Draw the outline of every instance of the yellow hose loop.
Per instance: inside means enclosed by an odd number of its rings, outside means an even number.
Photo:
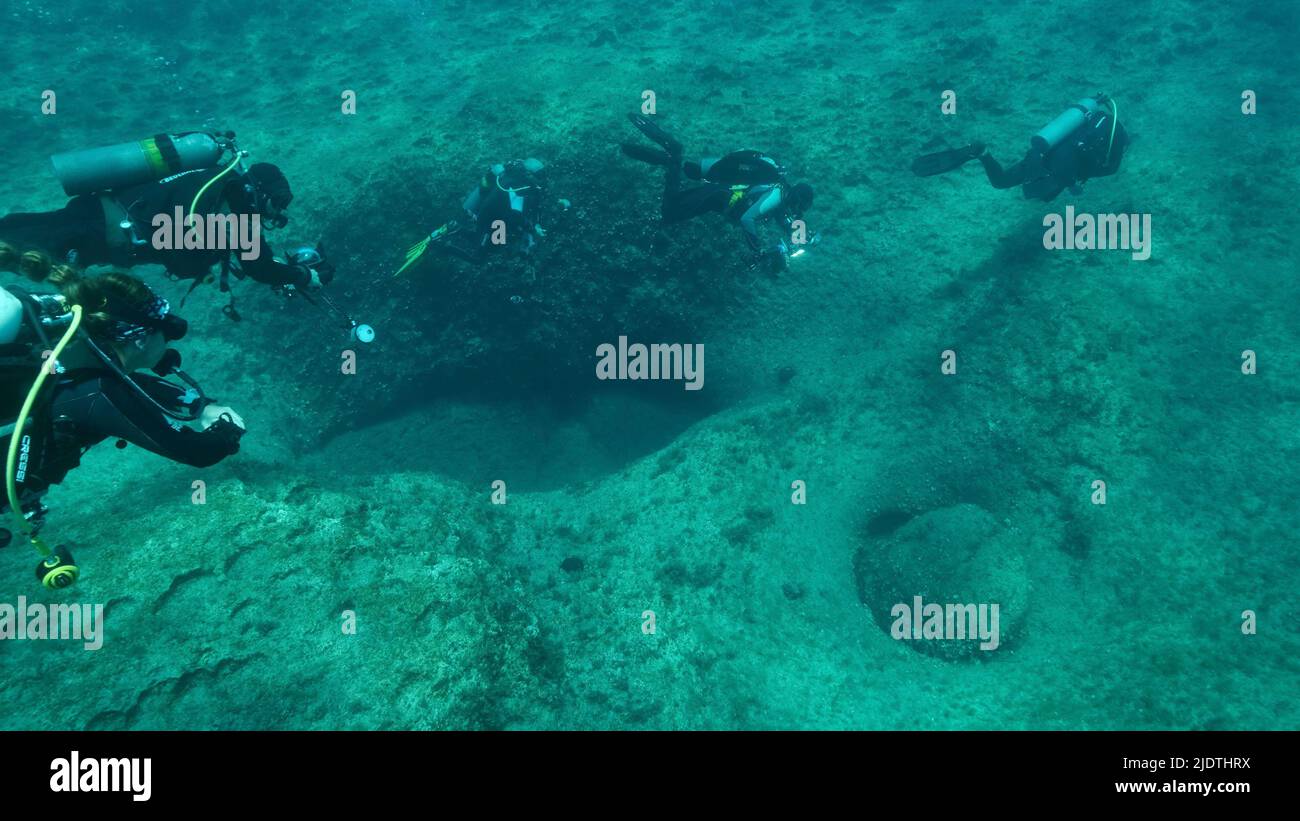
[[[231,171],[243,158],[243,152],[236,152],[235,158],[222,172],[211,179],[198,191],[191,204],[188,215],[185,221],[187,227],[193,224],[193,221],[197,218],[195,214],[198,202],[211,185]]]

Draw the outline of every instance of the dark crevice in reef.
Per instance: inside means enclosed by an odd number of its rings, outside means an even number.
[[[329,462],[331,475],[363,477],[374,473],[376,465],[387,471],[431,472],[477,485],[501,477],[515,490],[549,490],[589,482],[666,448],[688,428],[715,412],[718,401],[674,386],[607,384],[593,392],[571,395],[553,403],[525,398],[500,399],[479,396],[435,404],[415,403],[411,410],[376,419],[364,429],[340,432],[320,449],[318,457]]]
[[[547,237],[533,257],[501,255],[477,266],[436,253],[398,279],[390,276],[400,252],[431,227],[451,217],[463,217],[459,202],[479,169],[454,169],[422,155],[392,157],[392,174],[374,173],[373,178],[400,181],[388,189],[360,188],[352,205],[323,232],[341,240],[329,250],[342,275],[333,298],[376,327],[379,335],[373,345],[350,344],[357,352],[357,375],[339,376],[340,348],[309,347],[296,367],[295,388],[325,422],[297,443],[305,454],[372,427],[438,413],[441,406],[479,404],[485,412],[519,416],[510,406],[530,408],[556,425],[611,424],[606,408],[629,396],[620,425],[632,432],[630,445],[611,448],[608,470],[663,447],[689,425],[743,398],[718,389],[685,392],[682,381],[606,383],[596,378],[597,346],[627,337],[630,343],[707,344],[721,334],[730,307],[751,298],[742,242],[734,227],[715,220],[661,229],[658,217],[659,176],[606,150],[610,134],[603,132],[566,149],[581,158],[549,157],[556,196],[573,200],[568,212],[552,205]],[[620,207],[604,210],[592,204],[614,202]],[[411,442],[412,449],[428,453],[424,443]]]
[[[898,509],[889,509],[871,517],[867,524],[867,535],[872,538],[880,538],[888,535],[906,523],[912,518],[912,514]]]

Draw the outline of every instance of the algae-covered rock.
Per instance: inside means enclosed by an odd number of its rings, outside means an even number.
[[[879,625],[917,650],[951,660],[976,657],[1003,650],[1020,635],[1030,597],[1030,585],[1022,543],[1001,527],[989,512],[974,504],[960,504],[920,514],[883,537],[870,539],[855,555],[854,567],[859,594]],[[931,605],[974,605],[988,615],[984,624],[993,630],[992,605],[997,605],[997,629],[995,641],[954,638],[954,629],[962,620],[956,610],[949,626],[948,611],[943,612],[944,638],[924,638],[931,633],[927,627],[920,636],[914,635],[914,625],[931,621]],[[918,596],[922,604],[922,614],[914,614]],[[996,645],[982,652],[981,645]]]

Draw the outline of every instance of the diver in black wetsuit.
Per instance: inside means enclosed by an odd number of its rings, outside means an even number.
[[[23,425],[28,453],[17,482],[24,510],[39,506],[39,497],[78,464],[85,450],[111,437],[127,441],[172,460],[197,467],[208,467],[237,452],[245,426],[237,413],[205,396],[179,368],[180,355],[166,345],[184,335],[187,323],[171,312],[169,304],[136,278],[117,272],[81,279],[65,266],[57,272],[63,294],[28,294],[12,288],[0,292],[0,306],[12,314],[20,304],[27,319],[16,338],[0,346],[0,353],[12,355],[27,347],[37,352],[62,335],[71,319],[68,305],[83,305],[82,323],[77,336],[57,360],[62,372],[50,377],[54,387]],[[12,412],[29,385],[6,375],[6,412]],[[7,449],[17,419],[0,419],[0,441]],[[189,386],[178,386],[161,377],[175,373]],[[0,511],[8,508],[7,499],[0,498]],[[138,372],[151,367],[158,376]],[[16,323],[6,323],[11,332]]]
[[[1103,93],[1073,105],[1032,137],[1030,149],[1020,161],[1005,168],[989,154],[982,142],[921,157],[914,161],[912,169],[919,176],[930,176],[952,170],[973,159],[981,161],[990,184],[999,189],[1021,186],[1024,198],[1050,201],[1067,189],[1079,194],[1079,184],[1093,178],[1117,174],[1130,138],[1117,116],[1117,105]]]
[[[432,232],[408,251],[406,260],[394,276],[400,275],[423,258],[427,251],[436,248],[441,253],[449,253],[474,264],[483,263],[492,249],[505,249],[524,256],[531,255],[548,232],[541,224],[543,208],[549,194],[546,167],[540,160],[530,158],[494,164],[485,172],[463,201],[463,208],[473,222],[473,230],[465,230],[453,219]],[[568,200],[558,201],[564,211],[569,208]]]
[[[542,202],[546,189],[546,172],[544,164],[540,160],[529,158],[495,165],[481,178],[479,185],[468,194],[463,205],[466,211],[475,221],[479,247],[485,248],[491,244],[494,225],[499,221],[505,225],[507,246],[526,254],[531,253],[546,232],[540,223]]]
[[[629,119],[639,130],[664,150],[658,151],[627,143],[620,145],[625,154],[639,161],[666,166],[666,181],[661,206],[662,220],[669,224],[685,221],[709,212],[720,213],[743,228],[747,243],[757,258],[772,257],[784,262],[788,248],[784,243],[764,248],[759,236],[759,223],[779,220],[787,226],[812,206],[814,191],[808,183],[788,184],[780,164],[760,152],[749,150],[735,151],[723,157],[684,162],[682,144],[645,116],[630,113]],[[702,184],[682,188],[682,176]]]
[[[478,262],[484,258],[484,253],[495,246],[526,255],[532,254],[547,231],[540,225],[543,200],[547,191],[546,167],[540,160],[529,158],[495,164],[483,174],[478,185],[467,194],[462,206],[475,225],[472,235],[465,232],[451,238],[445,245],[446,249],[469,261]],[[460,237],[471,237],[467,242]]]
[[[21,250],[37,248],[59,261],[84,267],[92,265],[133,266],[152,263],[163,265],[172,276],[202,282],[216,265],[222,265],[222,289],[227,290],[227,273],[277,287],[315,288],[332,280],[333,270],[326,264],[311,266],[276,260],[269,244],[262,240],[257,258],[244,260],[238,250],[218,249],[154,248],[154,217],[160,214],[172,218],[178,207],[188,216],[195,197],[206,184],[225,171],[219,167],[185,171],[156,181],[94,194],[75,195],[63,209],[51,212],[11,214],[0,218],[0,241]],[[204,192],[193,213],[206,217],[215,214],[257,215],[264,230],[283,227],[288,221],[285,211],[293,198],[287,179],[276,165],[258,162],[242,173],[228,173]]]

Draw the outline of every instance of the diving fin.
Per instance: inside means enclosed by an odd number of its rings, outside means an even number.
[[[631,123],[646,136],[659,145],[671,156],[681,157],[682,152],[682,144],[674,138],[658,125],[646,117],[636,113],[629,113],[628,118]]]
[[[621,143],[621,149],[626,156],[644,163],[661,166],[669,166],[671,159],[667,152],[629,143]]]
[[[978,157],[984,153],[986,147],[981,143],[975,143],[964,147],[939,152],[919,157],[914,160],[911,166],[913,173],[918,176],[927,177],[951,171]]]
[[[393,276],[394,279],[419,261],[423,256],[431,244],[458,230],[458,225],[456,221],[452,220],[433,231],[426,237],[408,249],[404,263]]]

